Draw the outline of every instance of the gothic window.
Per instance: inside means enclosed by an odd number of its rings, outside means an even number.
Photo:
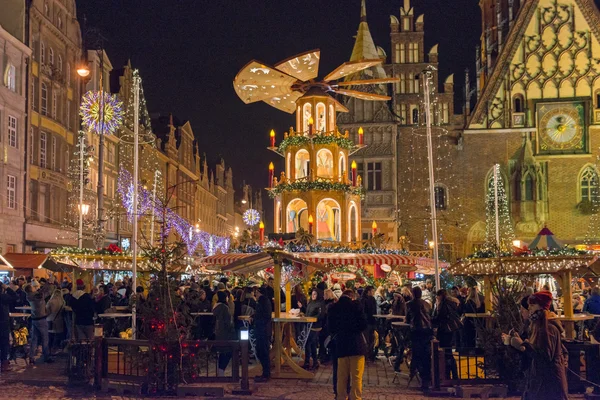
[[[598,174],[594,167],[590,166],[587,166],[580,175],[580,190],[581,202],[595,202],[599,200],[598,179]]]
[[[406,32],[410,31],[410,18],[408,17],[404,17],[403,20],[403,30]]]
[[[418,43],[409,43],[408,56],[408,62],[411,63],[417,63],[419,62]]]
[[[382,190],[382,166],[381,162],[368,162],[367,165],[367,190]]]
[[[513,112],[520,113],[524,112],[524,99],[522,95],[518,94],[513,97]]]
[[[405,104],[401,104],[400,106],[400,110],[401,124],[404,125],[408,124],[407,113],[407,105]]]
[[[42,42],[40,42],[40,59],[42,64],[46,63],[45,62],[45,44],[42,40]]]
[[[406,63],[406,56],[405,49],[405,45],[406,44],[402,43],[400,45],[400,63]]]
[[[447,188],[441,185],[437,185],[434,189],[435,206],[437,210],[445,210],[447,207]]]
[[[524,200],[527,201],[533,201],[535,197],[534,195],[535,189],[535,182],[531,174],[527,174],[525,178],[525,183],[524,181],[525,188],[524,195],[525,193]]]
[[[52,47],[50,47],[49,52],[49,61],[50,65],[54,66],[54,51]]]
[[[401,44],[397,43],[395,45],[395,63],[400,63],[401,52],[400,49],[400,45]]]
[[[442,103],[441,118],[441,123],[443,124],[447,124],[449,121],[449,104],[447,103]]]
[[[419,122],[419,109],[415,107],[412,111],[412,123],[414,124],[418,124]]]
[[[419,78],[417,73],[414,77],[414,93],[419,93],[420,85]]]
[[[414,93],[414,84],[415,82],[413,73],[409,73],[408,78],[408,89],[407,93]]]

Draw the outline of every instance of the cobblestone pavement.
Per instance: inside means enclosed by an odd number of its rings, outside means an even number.
[[[138,396],[96,392],[90,389],[74,389],[66,386],[65,368],[64,363],[59,361],[55,364],[49,365],[40,364],[33,367],[25,367],[23,363],[19,363],[13,372],[0,376],[0,399],[32,399],[47,400],[70,399],[117,400],[142,399]],[[291,380],[272,380],[267,383],[255,384],[251,381],[252,396],[232,395],[233,385],[224,385],[226,396],[219,399],[226,400],[333,400],[332,385],[332,366],[320,366],[313,381]],[[415,389],[416,382],[411,383],[411,388],[407,388],[406,378],[400,376],[394,382],[394,375],[386,361],[382,359],[372,363],[368,363],[363,380],[364,384],[363,400],[422,400],[432,398]],[[204,384],[205,387],[219,387],[219,384]],[[185,397],[191,399],[202,399],[205,397]],[[570,399],[582,399],[582,396],[574,396]],[[206,399],[216,399],[214,396]]]

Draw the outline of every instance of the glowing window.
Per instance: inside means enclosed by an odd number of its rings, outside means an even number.
[[[330,179],[333,178],[333,155],[329,150],[325,149],[321,149],[317,154],[317,177],[328,178]]]
[[[303,114],[302,119],[303,125],[303,131],[306,135],[309,129],[309,120],[312,116],[312,105],[308,103],[305,103],[303,107]]]
[[[326,130],[326,108],[325,104],[319,102],[316,106],[316,125],[315,127],[317,132],[325,132]]]
[[[310,156],[307,150],[300,150],[296,153],[295,160],[295,179],[301,179],[306,177],[309,175],[310,161]]]

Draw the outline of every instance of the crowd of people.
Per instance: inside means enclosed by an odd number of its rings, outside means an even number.
[[[398,372],[410,347],[410,375],[419,374],[423,390],[428,390],[431,378],[431,340],[436,338],[445,353],[447,378],[458,378],[456,362],[452,353],[453,348],[473,348],[479,345],[475,320],[464,315],[485,312],[485,299],[475,286],[435,290],[430,280],[414,287],[411,283],[393,288],[387,286],[348,288],[339,283],[329,286],[323,282],[310,288],[306,295],[301,284],[294,286],[291,302],[304,316],[315,318],[306,338],[304,369],[316,370],[324,363],[332,363],[334,371],[334,393],[340,398],[361,399],[363,375],[366,363],[375,362],[380,350],[393,349],[389,356]],[[130,278],[107,284],[100,284],[88,289],[82,280],[76,280],[75,287],[65,278],[61,283],[51,276],[47,279],[18,278],[0,286],[0,357],[2,371],[9,371],[9,337],[12,325],[8,314],[20,306],[31,306],[29,363],[52,362],[55,354],[63,349],[68,340],[91,340],[94,336],[94,326],[98,316],[117,306],[141,306],[146,300],[142,286],[134,289]],[[203,314],[192,321],[188,339],[236,340],[243,326],[240,317],[250,318],[255,339],[256,356],[262,366],[262,375],[255,377],[257,383],[270,380],[270,349],[273,340],[272,313],[275,307],[285,308],[285,291],[274,288],[272,278],[261,285],[232,287],[227,278],[217,281],[197,281],[193,279],[174,283],[178,288],[178,312],[194,315]],[[505,343],[521,353],[529,366],[528,399],[538,399],[543,393],[566,393],[564,353],[560,338],[565,334],[560,324],[553,320],[553,310],[558,308],[548,290],[535,291],[526,288],[520,304],[526,327],[520,332],[507,332],[503,337]],[[600,314],[600,289],[596,288],[574,303],[574,310]],[[391,329],[378,321],[377,314],[391,314],[404,317],[404,331],[394,345],[390,337]],[[224,350],[218,356],[218,374],[222,376],[233,355]],[[555,378],[550,385],[544,382],[549,372]],[[275,304],[275,290],[280,290],[280,304]],[[35,360],[38,344],[42,347],[41,357]],[[296,336],[303,327],[298,323]]]

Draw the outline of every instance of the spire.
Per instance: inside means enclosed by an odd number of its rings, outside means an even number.
[[[361,0],[361,16],[358,30],[350,61],[357,61],[367,59],[377,59],[381,58],[374,43],[366,18],[366,0]],[[367,75],[371,74],[370,78],[383,78],[388,77],[381,65],[369,69],[364,71]],[[357,74],[350,74],[345,80],[357,79]]]
[[[361,10],[360,21],[361,23],[367,21],[366,16],[366,0],[361,0]]]

